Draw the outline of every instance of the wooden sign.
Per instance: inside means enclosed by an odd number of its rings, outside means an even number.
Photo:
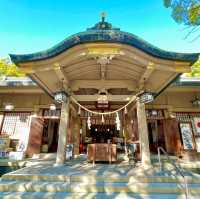
[[[196,146],[197,152],[200,152],[200,137],[196,137],[195,139],[196,143]]]
[[[200,134],[200,118],[198,117],[194,117],[193,120],[194,120],[194,124],[196,129],[196,133],[199,134]]]
[[[194,148],[193,138],[191,124],[189,123],[180,123],[180,126],[183,143],[183,146],[185,150],[193,150]]]

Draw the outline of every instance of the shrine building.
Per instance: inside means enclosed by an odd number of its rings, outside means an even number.
[[[191,65],[197,61],[199,53],[176,53],[162,50],[130,33],[124,32],[105,21],[105,16],[102,20],[93,27],[89,28],[85,31],[72,35],[48,50],[30,54],[21,55],[11,54],[9,58],[28,76],[24,78],[7,78],[0,82],[0,139],[7,137],[10,144],[7,148],[11,151],[21,150],[27,158],[40,153],[56,153],[56,165],[64,164],[67,152],[71,146],[73,158],[81,153],[87,154],[88,161],[117,161],[119,155],[128,153],[126,147],[130,141],[135,142],[137,147],[136,152],[138,160],[145,166],[151,165],[151,154],[156,154],[158,147],[162,147],[167,153],[182,158],[187,158],[191,160],[200,160],[200,79],[183,77],[182,73],[191,72]]]

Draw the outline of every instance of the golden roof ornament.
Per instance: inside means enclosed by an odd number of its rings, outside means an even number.
[[[101,16],[101,18],[100,22],[99,22],[94,26],[91,28],[86,29],[89,31],[92,30],[98,30],[96,31],[103,30],[111,30],[120,31],[120,29],[118,28],[112,27],[112,24],[105,21],[105,19],[107,15],[107,14],[106,12],[102,12],[100,16]]]
[[[107,16],[107,13],[106,12],[102,12],[101,15],[102,23],[106,22],[105,21],[105,17]]]

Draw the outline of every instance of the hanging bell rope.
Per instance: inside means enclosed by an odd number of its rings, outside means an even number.
[[[100,115],[107,115],[114,114],[124,109],[130,104],[133,102],[135,102],[137,98],[138,94],[135,95],[131,97],[131,98],[125,105],[118,109],[114,111],[106,112],[101,112],[93,111],[87,108],[82,105],[72,96],[70,96],[71,100],[80,107],[86,111],[93,114]]]

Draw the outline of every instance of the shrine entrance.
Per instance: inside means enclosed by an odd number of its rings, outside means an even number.
[[[119,132],[117,132],[116,127],[115,125],[107,125],[101,124],[103,125],[93,125],[91,126],[90,135],[92,138],[92,142],[97,143],[108,143],[110,139],[111,142],[113,138],[119,136]]]
[[[163,122],[162,120],[151,120],[153,121],[148,121],[148,130],[149,142],[150,152],[155,153],[157,153],[157,149],[158,147],[162,147],[165,151],[166,149],[165,142],[165,138]]]
[[[58,137],[59,123],[59,119],[44,119],[43,129],[42,136],[41,152],[50,153],[55,153],[57,151],[58,141]]]
[[[61,108],[57,154],[56,165],[64,164],[66,157],[66,145],[73,141],[75,153],[79,154],[79,140],[84,138],[84,142],[92,142],[91,139],[100,142],[107,142],[110,138],[125,139],[131,138],[132,134],[136,134],[140,144],[140,150],[141,162],[143,166],[151,164],[149,145],[153,152],[159,144],[164,146],[162,121],[148,122],[148,116],[145,111],[148,102],[153,105],[153,102],[181,73],[190,71],[192,63],[197,60],[199,55],[168,52],[155,47],[132,34],[124,32],[105,21],[105,17],[102,17],[101,21],[85,31],[74,35],[66,39],[50,49],[43,52],[26,55],[10,55],[13,62],[45,91],[57,104]],[[109,105],[109,110],[104,109],[98,110],[96,104],[100,101],[106,101]],[[106,115],[112,115],[113,119],[112,123],[107,123]],[[99,123],[93,122],[94,116],[100,116]],[[169,135],[172,129],[169,129],[165,123],[165,129]],[[168,120],[174,130],[174,120]],[[167,146],[172,149],[169,140]],[[133,112],[136,112],[137,117],[133,116]],[[85,111],[85,115],[80,114]]]

